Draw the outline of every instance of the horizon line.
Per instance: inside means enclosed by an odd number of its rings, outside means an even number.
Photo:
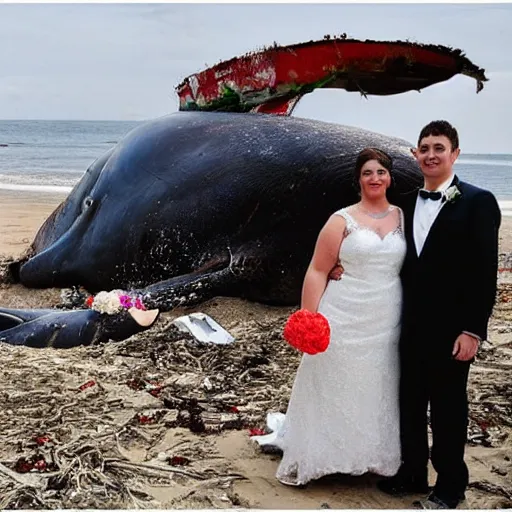
[[[120,122],[142,122],[150,120],[156,118],[152,117],[144,119],[89,119],[67,118],[11,118],[0,118],[0,122],[5,121],[28,121],[55,121],[66,122],[70,121],[91,122],[103,122],[107,121]],[[164,116],[168,114],[163,114]]]
[[[81,119],[75,118],[63,119],[41,118],[34,118],[30,119],[26,118],[11,119],[5,118],[0,118],[0,122],[21,122],[19,121],[28,122],[40,121],[63,122],[118,122],[137,123],[141,123],[153,120],[159,117],[162,117],[170,114],[174,112],[170,112],[160,116],[143,119]],[[489,150],[477,152],[473,151],[462,152],[460,156],[469,155],[512,155],[512,149],[510,152],[504,151],[487,151]]]

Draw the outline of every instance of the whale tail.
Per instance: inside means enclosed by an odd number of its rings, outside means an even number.
[[[339,88],[365,95],[391,95],[424,88],[449,79],[458,73],[476,79],[478,93],[486,80],[485,70],[472,63],[460,50],[438,45],[430,45],[400,41],[377,41],[348,39],[344,33],[340,38],[327,36],[322,40],[284,46],[277,45],[220,63],[199,73],[187,77],[175,88],[179,98],[179,110],[184,111],[196,110],[234,112],[253,112],[289,116],[302,96],[319,88]]]

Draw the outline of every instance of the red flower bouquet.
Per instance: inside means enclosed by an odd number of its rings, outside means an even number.
[[[330,327],[327,319],[320,313],[313,313],[304,309],[302,309],[292,314],[288,319],[285,325],[283,335],[286,341],[295,348],[302,352],[312,355],[325,351],[329,345],[330,337]]]

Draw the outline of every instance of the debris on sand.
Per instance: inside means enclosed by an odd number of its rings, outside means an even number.
[[[226,508],[251,507],[252,503],[234,491],[236,482],[251,477],[235,468],[229,458],[219,452],[217,441],[235,430],[248,439],[253,433],[264,434],[267,412],[285,412],[301,354],[282,340],[282,329],[292,309],[264,307],[233,299],[217,299],[200,307],[229,330],[237,342],[225,344],[202,343],[173,325],[175,314],[163,314],[153,328],[122,342],[63,350],[26,348],[0,344],[2,371],[0,375],[0,428],[3,442],[0,446],[0,509],[101,508]],[[512,290],[509,283],[500,283],[499,301],[492,320],[489,341],[483,344],[471,373],[469,391],[470,405],[469,448],[509,452],[489,464],[485,478],[475,477],[468,491],[471,508],[512,507],[510,480],[511,471],[512,395],[510,387],[512,348],[510,334],[502,330],[511,326],[512,304],[505,299]]]
[[[170,320],[162,320],[157,328],[120,343],[65,350],[37,350],[1,345],[0,352],[4,369],[0,405],[4,413],[0,419],[3,441],[0,470],[0,508],[100,508],[153,507],[157,504],[145,487],[193,480],[203,487],[228,488],[231,481],[245,478],[226,469],[205,466],[203,458],[208,452],[208,443],[185,442],[171,450],[156,452],[155,447],[170,429],[205,435],[217,434],[229,429],[246,430],[262,427],[268,409],[285,410],[294,371],[301,356],[279,338],[284,318],[278,320],[249,322],[238,330],[237,343],[222,345],[200,343],[190,335],[179,331]],[[134,460],[128,454],[134,451],[144,452],[143,460]]]

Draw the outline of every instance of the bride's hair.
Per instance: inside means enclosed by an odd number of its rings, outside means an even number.
[[[359,191],[360,187],[359,182],[362,168],[367,161],[374,160],[378,161],[390,174],[393,182],[392,167],[392,158],[385,152],[378,148],[369,147],[362,150],[357,156],[353,176],[353,183],[356,190]]]

